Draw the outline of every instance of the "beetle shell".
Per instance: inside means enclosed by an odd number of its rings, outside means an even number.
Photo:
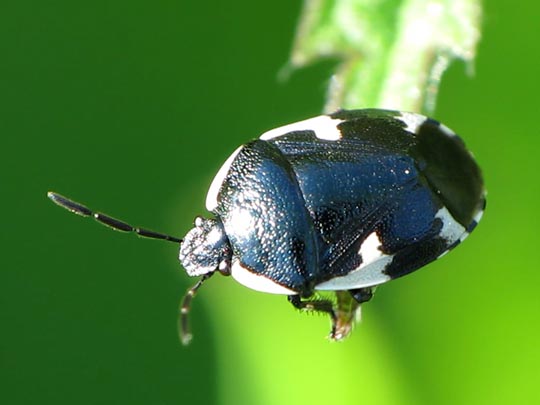
[[[480,170],[461,139],[447,127],[434,120],[417,114],[375,109],[343,110],[274,129],[237,149],[224,164],[214,179],[207,196],[206,206],[222,224],[232,249],[231,274],[239,282],[252,289],[270,293],[309,296],[316,290],[348,290],[378,285],[416,270],[443,255],[466,238],[480,220],[485,204],[483,183]]]

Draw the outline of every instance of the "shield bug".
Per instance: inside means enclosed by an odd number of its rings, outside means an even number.
[[[217,272],[232,277],[244,286],[262,292],[286,295],[295,308],[327,313],[332,323],[330,337],[338,341],[348,335],[362,303],[370,300],[376,286],[414,271],[442,256],[462,242],[478,224],[485,207],[485,193],[480,169],[460,138],[447,127],[434,120],[418,114],[377,109],[342,110],[273,129],[236,149],[217,173],[207,194],[206,209],[213,214],[211,218],[196,217],[193,229],[182,239],[136,227],[95,211],[50,191],[48,195],[55,203],[79,215],[90,216],[116,230],[136,233],[140,236],[171,241],[180,245],[179,260],[189,276],[201,277],[183,298],[179,323],[182,342],[187,343],[191,337],[187,316],[192,298],[204,281]],[[335,291],[335,299],[319,297],[321,291]]]

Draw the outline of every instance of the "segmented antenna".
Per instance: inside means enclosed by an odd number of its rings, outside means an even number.
[[[187,345],[189,344],[193,336],[192,337],[191,329],[189,323],[189,314],[191,306],[191,303],[197,292],[204,282],[214,274],[213,272],[203,275],[202,277],[194,286],[188,289],[181,302],[179,313],[178,323],[179,335],[182,344]]]
[[[116,219],[108,215],[99,212],[95,212],[83,205],[54,192],[48,192],[47,195],[54,203],[67,210],[75,214],[86,217],[92,217],[97,221],[115,230],[125,232],[131,232],[136,234],[141,237],[170,241],[178,244],[182,243],[182,240],[178,238],[139,227],[135,227],[121,220]]]
[[[92,217],[98,222],[115,230],[134,233],[141,237],[164,240],[180,244],[182,240],[172,236],[133,226],[123,221],[102,213],[93,211],[81,204],[54,192],[48,192],[47,195],[54,203],[67,210],[77,215],[85,217]],[[188,317],[190,310],[192,301],[198,290],[206,280],[212,276],[214,272],[206,274],[192,287],[187,291],[181,302],[180,307],[178,321],[179,334],[181,342],[185,345],[189,344],[192,338]]]

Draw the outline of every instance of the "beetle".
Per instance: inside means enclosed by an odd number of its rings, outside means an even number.
[[[376,286],[410,273],[442,256],[462,242],[478,224],[485,208],[485,194],[481,170],[459,136],[438,121],[415,113],[376,109],[342,110],[273,129],[236,149],[219,170],[210,186],[206,199],[206,209],[213,214],[210,218],[197,217],[192,228],[183,239],[132,226],[53,192],[47,193],[53,202],[79,215],[90,216],[116,230],[136,233],[140,236],[171,241],[180,245],[179,259],[188,275],[201,278],[186,294],[181,306],[180,332],[183,343],[187,343],[191,337],[187,316],[192,299],[204,281],[217,272],[233,278],[248,288],[267,293],[286,295],[295,308],[329,314],[332,324],[330,339],[340,340],[348,335],[363,303],[370,300]],[[319,296],[324,291],[336,292],[335,300]]]

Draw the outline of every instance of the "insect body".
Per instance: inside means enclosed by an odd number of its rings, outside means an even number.
[[[286,295],[294,307],[328,313],[332,321],[331,339],[339,340],[348,334],[360,303],[370,300],[375,286],[409,273],[440,257],[463,241],[479,222],[485,206],[483,183],[480,170],[460,138],[445,126],[433,120],[417,114],[375,109],[336,112],[277,128],[238,148],[228,159],[214,178],[206,198],[206,208],[214,215],[211,219],[196,218],[194,227],[183,240],[136,228],[102,214],[95,214],[83,206],[53,193],[48,195],[57,203],[79,214],[94,215],[96,219],[116,229],[136,232],[141,235],[180,243],[179,259],[189,276],[203,276],[195,287],[188,291],[182,310],[187,313],[191,298],[204,280],[217,271],[254,290]],[[317,298],[318,291],[336,291],[337,301]],[[185,317],[182,323],[185,337],[189,336]]]

